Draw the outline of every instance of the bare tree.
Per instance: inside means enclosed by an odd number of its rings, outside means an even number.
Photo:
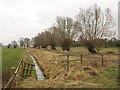
[[[43,32],[38,34],[35,38],[34,36],[34,47],[40,47],[41,46],[43,48],[47,48],[48,45],[52,46],[51,47],[51,49],[56,50],[55,46],[56,46],[57,41],[57,37],[56,28],[57,27],[53,26],[51,27],[47,29],[45,29],[47,30]]]
[[[27,46],[28,48],[30,45],[30,39],[28,38],[24,38],[24,42]]]
[[[36,43],[38,47],[41,46],[43,48],[47,48],[48,44],[48,40],[47,35],[48,32],[46,31],[41,33],[40,32],[37,36],[36,38],[35,36]]]
[[[47,36],[49,45],[51,45],[51,49],[56,50],[55,46],[56,46],[58,38],[57,39],[58,35],[57,37],[58,33],[57,35],[58,31],[57,33],[57,27],[53,26],[49,28],[48,29]]]
[[[24,38],[20,38],[19,41],[20,46],[23,47],[25,44]]]
[[[104,37],[109,35],[108,32],[110,32],[111,29],[114,25],[113,20],[113,16],[112,18],[111,12],[109,8],[106,9],[105,12],[102,12],[100,8],[101,7],[99,7],[95,4],[94,6],[87,9],[82,9],[81,7],[79,14],[77,16],[75,24],[76,26],[76,28],[79,32],[81,36],[82,34],[84,44],[86,45],[89,51],[93,53],[97,53],[97,49],[96,51],[97,47],[98,49],[97,45],[102,45],[101,43],[101,39],[105,38]]]
[[[34,42],[33,47],[38,47],[39,49],[40,45],[40,41],[39,38],[40,40],[39,33],[38,35],[34,37],[33,42]]]
[[[40,48],[40,46],[43,48],[47,48],[48,44],[46,36],[47,36],[45,32],[40,32],[42,33],[38,33],[37,36],[34,37],[34,47],[36,47]]]
[[[7,47],[10,48],[12,46],[10,42]]]
[[[65,50],[69,51],[70,50],[70,46],[71,46],[73,39],[74,41],[76,37],[75,37],[77,32],[76,31],[74,28],[74,22],[72,18],[66,17],[57,17],[56,21],[57,25],[55,26],[57,26],[57,30],[59,34],[58,36],[59,38],[59,42],[63,50]]]
[[[18,44],[17,41],[12,41],[12,46],[13,44],[14,48],[17,48]]]

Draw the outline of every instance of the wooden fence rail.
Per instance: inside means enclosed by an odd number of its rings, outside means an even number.
[[[9,89],[14,88],[17,84],[18,81],[28,77],[32,75],[32,73],[34,65],[33,64],[29,64],[23,61],[25,60],[21,59],[19,63],[17,68],[14,73],[5,86],[4,88],[3,86],[3,90],[5,90],[9,88]]]
[[[66,56],[66,60],[61,61],[64,62],[66,62],[67,70],[68,72],[69,68],[69,62],[78,61],[80,61],[81,65],[83,62],[83,56],[84,54],[77,55],[75,54],[64,53],[59,55],[60,56]],[[104,61],[105,63],[104,56],[103,54],[99,54],[100,57],[98,58],[100,58],[99,61],[100,62],[102,67],[104,66]],[[80,58],[78,59],[72,60],[71,61],[69,57],[71,56],[80,56]],[[87,54],[86,53],[86,55],[87,55]]]

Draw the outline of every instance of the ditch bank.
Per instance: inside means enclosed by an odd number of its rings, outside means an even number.
[[[45,78],[45,74],[44,74],[42,69],[37,60],[28,50],[27,52],[31,58],[35,66],[36,76],[37,76],[37,80],[44,80]]]
[[[66,63],[65,63],[61,61],[67,58],[61,58],[58,53],[54,53],[49,51],[44,51],[37,49],[30,48],[32,49],[27,49],[33,56],[36,60],[41,69],[45,76],[45,79],[43,80],[35,80],[31,78],[26,79],[21,85],[20,87],[23,88],[76,88],[91,87],[91,88],[96,87],[100,87],[101,85],[96,83],[86,82],[82,82],[89,79],[92,77],[92,76],[83,71],[80,71],[81,66],[80,63],[73,63],[73,64],[71,63],[72,66],[68,72],[66,69]],[[93,70],[93,68],[90,69]]]

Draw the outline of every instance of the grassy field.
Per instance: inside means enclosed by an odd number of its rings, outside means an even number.
[[[22,59],[26,60],[24,61],[28,63],[33,63],[31,59],[27,53],[25,49],[21,48],[2,48],[2,72],[3,76],[2,74],[3,81],[3,85],[6,84],[6,83],[9,79],[11,77],[10,70],[11,72],[11,67],[13,67],[17,68],[18,65],[20,60]],[[36,78],[36,75],[34,70],[33,73],[32,78]]]
[[[89,53],[89,52],[86,47],[71,47],[70,50],[70,52],[74,52],[85,53]],[[107,48],[101,48],[99,52],[100,53],[105,53],[111,51],[115,52],[113,53],[118,53],[118,49],[120,49],[120,48],[114,47],[109,47]],[[57,51],[62,51],[61,47],[56,47]]]
[[[2,68],[3,72],[5,70],[10,70],[11,67],[16,67],[17,69],[18,64],[21,59],[21,58],[25,58],[29,59],[25,61],[31,63],[32,63],[32,61],[30,57],[28,55],[26,51],[22,48],[15,48],[17,49],[13,48],[8,48],[10,49],[6,48],[3,48],[2,51]]]
[[[2,68],[3,72],[5,70],[10,70],[11,67],[17,67],[18,64],[21,58],[23,58],[23,57],[25,53],[24,49],[20,48],[15,48],[17,49],[11,48],[7,49],[9,48],[3,48],[2,51]]]

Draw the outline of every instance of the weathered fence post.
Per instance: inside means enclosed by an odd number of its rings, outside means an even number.
[[[24,63],[23,70],[22,75],[23,73],[23,78],[25,78],[24,72],[25,74],[26,63]]]
[[[20,66],[20,80],[22,80],[23,74],[23,70],[24,62],[22,58]]]
[[[82,63],[82,59],[83,55],[81,53],[80,59],[81,65]]]
[[[29,71],[30,64],[27,64],[26,74],[25,74],[27,79],[28,76],[30,75],[28,73]]]
[[[15,75],[15,70],[16,68],[15,67],[11,67],[10,75],[11,77],[14,73]]]
[[[11,77],[16,74],[15,73],[16,68],[15,67],[11,67],[10,75]],[[12,88],[16,86],[16,79],[15,79],[11,81],[13,82],[12,83],[10,87]]]
[[[104,62],[103,59],[103,55],[101,55],[101,61],[102,67]]]
[[[67,54],[67,72],[69,69],[69,54]]]
[[[31,65],[30,69],[31,69],[29,73],[30,76],[32,72],[32,70],[34,65]]]

